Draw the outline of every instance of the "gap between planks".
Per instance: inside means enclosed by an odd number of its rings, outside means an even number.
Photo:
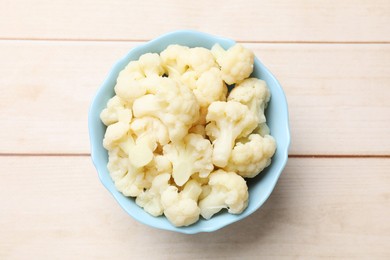
[[[73,38],[20,38],[4,37],[0,37],[0,41],[36,41],[59,42],[116,42],[147,42],[153,39],[109,39],[87,38],[83,39]],[[240,43],[269,44],[390,44],[390,41],[267,41],[261,40],[257,41],[247,40],[237,40],[236,42]]]
[[[328,158],[343,159],[371,159],[369,158],[378,159],[390,159],[390,155],[384,154],[371,155],[369,154],[364,155],[364,154],[357,155],[347,154],[334,154],[330,155],[326,154],[292,154],[287,157],[292,158],[319,158],[330,159]],[[0,157],[88,157],[92,155],[89,153],[0,153]]]

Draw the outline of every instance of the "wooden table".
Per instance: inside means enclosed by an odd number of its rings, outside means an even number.
[[[0,6],[0,164],[0,259],[209,259],[224,258],[247,259],[333,258],[390,259],[390,4],[389,0],[267,1],[168,1],[83,0],[77,1],[53,0],[2,0]],[[177,29],[194,29],[232,38],[251,48],[278,78],[285,90],[289,104],[292,141],[289,161],[274,192],[263,207],[247,219],[213,233],[204,233],[191,236],[153,229],[136,222],[123,211],[99,181],[91,161],[87,128],[87,114],[92,98],[113,64],[134,46],[169,31]]]

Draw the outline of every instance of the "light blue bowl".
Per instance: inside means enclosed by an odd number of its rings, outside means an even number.
[[[271,131],[277,143],[277,149],[270,166],[255,178],[248,180],[249,194],[249,204],[246,210],[240,215],[233,215],[224,211],[214,216],[209,220],[201,219],[191,226],[178,228],[171,225],[165,217],[153,217],[147,213],[135,203],[134,199],[126,197],[117,191],[106,167],[108,160],[107,151],[102,147],[102,142],[106,128],[100,120],[99,115],[106,105],[107,101],[114,95],[114,88],[118,74],[131,60],[137,60],[143,53],[154,52],[159,53],[171,44],[178,44],[193,47],[200,47],[211,48],[216,42],[226,49],[236,43],[232,40],[194,31],[183,30],[169,33],[134,48],[124,57],[116,63],[98,91],[90,107],[88,122],[91,147],[91,156],[101,181],[128,214],[141,223],[157,228],[189,234],[193,234],[201,232],[212,232],[242,219],[248,216],[261,207],[270,195],[288,159],[288,150],[290,139],[287,102],[282,87],[266,67],[256,58],[252,76],[265,80],[271,92],[271,99],[266,112],[267,121]]]

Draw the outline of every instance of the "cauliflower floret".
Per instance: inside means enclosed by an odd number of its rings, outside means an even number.
[[[237,142],[231,154],[227,165],[223,170],[234,172],[240,175],[245,178],[252,178],[256,176],[265,168],[271,163],[271,158],[275,152],[276,148],[276,144],[274,138],[268,134],[264,137],[258,134],[251,134],[247,139],[245,143]]]
[[[201,210],[201,215],[206,219],[210,219],[213,215],[217,213],[224,208],[228,208],[228,212],[234,214],[239,214],[247,207],[248,203],[248,188],[244,179],[240,176],[233,172],[227,172],[223,170],[218,170],[210,174],[209,179],[209,185],[211,189],[207,195],[199,202],[199,206]]]
[[[126,137],[130,127],[128,123],[125,123],[121,121],[115,122],[117,123],[112,124],[107,127],[103,141],[103,146],[108,150],[114,148],[117,143],[125,137]]]
[[[163,51],[160,54],[163,64],[170,77],[180,77],[188,68],[182,57],[185,57],[187,54],[189,49],[188,47],[174,44],[175,45],[170,45]]]
[[[149,77],[155,77],[162,76],[165,71],[162,65],[161,59],[159,55],[155,53],[148,53],[141,56],[138,61],[132,61],[120,72],[114,89],[116,94],[121,98],[127,102],[132,104],[134,100],[146,94],[147,90],[143,83],[143,81]]]
[[[130,62],[128,66],[123,70],[119,74],[118,79],[117,77],[117,82],[114,88],[116,95],[130,104],[137,98],[143,96],[146,92],[146,88],[139,82],[142,78],[142,72],[139,68],[138,62]],[[139,71],[134,72],[133,69]],[[132,70],[128,67],[130,66]]]
[[[164,65],[170,77],[179,78],[187,72],[193,72],[199,75],[213,67],[217,67],[214,57],[208,49],[200,47],[190,48],[185,46],[177,45],[169,45],[160,55]]]
[[[155,94],[148,94],[136,99],[133,105],[133,113],[135,117],[153,116],[159,118],[165,125],[167,127],[170,140],[174,142],[179,141],[186,135],[191,127],[199,118],[199,106],[194,95],[188,88],[169,78],[160,77],[155,79],[159,84]]]
[[[257,119],[249,110],[245,105],[235,101],[230,101],[226,102],[216,101],[211,104],[208,109],[208,113],[206,118],[209,123],[206,127],[206,132],[212,141],[214,147],[212,156],[213,164],[219,167],[226,167],[229,157],[234,145],[236,138],[249,135],[257,126]]]
[[[161,193],[166,190],[169,186],[169,181],[171,177],[170,173],[165,173],[156,176],[152,182],[151,188],[141,193],[135,200],[136,204],[145,209],[145,211],[154,216],[158,216],[162,215],[164,211],[163,207],[161,203]]]
[[[137,136],[135,145],[130,148],[129,153],[129,158],[135,167],[141,167],[147,165],[154,157],[153,153],[157,147],[157,143],[164,145],[169,142],[168,131],[164,124],[158,119],[153,117],[144,117],[140,118],[135,118],[130,125],[130,130]]]
[[[140,68],[145,76],[146,77],[158,76],[162,76],[165,72],[164,68],[163,67],[162,61],[160,57],[157,53],[147,53],[142,55],[139,59],[139,64]]]
[[[121,192],[126,196],[137,197],[143,190],[143,189],[149,186],[147,181],[145,179],[145,173],[142,168],[138,168],[131,164],[128,158],[128,147],[132,145],[130,137],[119,144],[119,146],[109,151],[109,161],[107,167],[117,189]]]
[[[267,86],[265,81],[254,78],[248,78],[236,85],[230,93],[227,100],[233,100],[241,103],[245,105],[257,116],[259,124],[266,122],[266,117],[265,119],[264,111],[270,99],[270,92]]]
[[[115,123],[119,121],[121,121],[125,123],[130,123],[130,122],[132,118],[132,112],[130,108],[128,108],[123,100],[117,96],[113,96],[107,103],[107,107],[101,112],[100,117],[103,123],[107,126]]]
[[[219,69],[213,68],[202,74],[196,82],[196,86],[193,91],[201,107],[208,107],[212,102],[217,101],[226,101],[227,88],[222,80]]]
[[[181,192],[178,192],[178,188],[174,186],[169,186],[161,195],[161,202],[164,209],[164,214],[171,223],[177,227],[182,226],[186,226],[190,225],[194,223],[199,220],[200,209],[197,203],[199,196],[202,191],[201,185],[194,180],[189,180],[186,184]]]
[[[172,176],[175,182],[179,186],[183,186],[189,179],[194,173],[199,173],[199,176],[204,178],[208,176],[213,169],[213,166],[211,158],[212,156],[212,146],[210,141],[197,134],[187,134],[182,141],[172,143],[168,144],[163,147],[163,154],[172,162],[173,168]]]
[[[137,137],[146,136],[151,136],[155,141],[162,145],[168,144],[169,140],[168,131],[166,127],[159,119],[152,117],[145,116],[145,117],[140,118],[136,118],[131,122],[130,127],[130,128]]]
[[[254,56],[253,52],[250,50],[245,48],[240,44],[236,44],[232,47],[225,51],[219,44],[215,44],[212,48],[211,51],[221,68],[222,77],[225,82],[230,85],[239,82],[248,77],[253,72]]]

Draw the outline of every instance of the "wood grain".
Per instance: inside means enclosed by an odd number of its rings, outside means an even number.
[[[169,31],[180,29],[194,29],[233,38],[240,41],[295,42],[390,42],[390,2],[386,0],[350,0],[308,1],[304,0],[292,1],[284,0],[268,1],[264,0],[256,1],[212,1],[202,0],[190,2],[173,0],[163,1],[135,1],[117,0],[113,1],[95,0],[68,1],[64,0],[56,0],[52,1],[44,0],[27,1],[19,0],[3,0],[0,9],[0,38],[23,39],[67,39],[84,40],[88,39],[107,40],[143,40],[150,39]]]
[[[292,136],[291,155],[390,155],[390,87],[390,44],[247,44],[276,76],[282,84],[288,98]],[[139,42],[59,42],[37,41],[1,41],[0,48],[2,78],[0,78],[0,120],[2,124],[0,153],[89,153],[89,144],[87,130],[87,115],[89,106],[96,91],[114,63]]]
[[[0,174],[0,194],[2,210],[0,216],[0,259],[25,259],[33,256],[37,259],[89,259],[93,258],[102,259],[108,258],[117,259],[237,259],[243,256],[247,259],[270,258],[311,258],[315,257],[336,258],[387,259],[390,255],[390,192],[390,159],[291,159],[281,177],[274,192],[264,206],[253,215],[238,223],[209,234],[185,235],[153,229],[136,222],[123,211],[99,181],[89,157],[0,157],[0,162],[3,168]]]

